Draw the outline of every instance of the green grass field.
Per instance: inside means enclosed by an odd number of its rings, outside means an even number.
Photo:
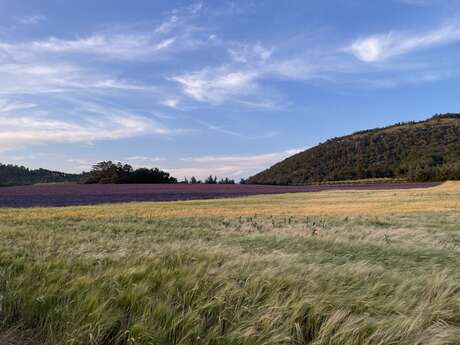
[[[0,209],[0,320],[3,333],[11,338],[33,334],[33,344],[61,345],[156,344],[332,344],[340,345],[379,344],[435,345],[460,343],[460,184],[448,183],[428,190],[388,191],[331,191],[319,193],[261,196],[220,200],[41,209]]]

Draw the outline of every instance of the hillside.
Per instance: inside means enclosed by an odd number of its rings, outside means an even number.
[[[444,114],[435,116],[425,121],[396,124],[388,127],[357,132],[347,136],[331,139],[324,143],[290,157],[266,170],[248,179],[247,183],[260,184],[303,184],[330,181],[378,178],[401,178],[413,181],[439,181],[451,179],[460,179],[460,114]]]
[[[26,168],[22,166],[0,164],[0,186],[25,185],[40,183],[74,182],[80,179],[82,175],[74,174],[70,174],[42,169],[38,169],[34,170]]]

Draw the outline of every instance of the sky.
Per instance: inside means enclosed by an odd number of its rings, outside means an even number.
[[[335,137],[365,129],[384,126],[403,121],[424,120],[435,113],[460,112],[460,0],[304,0],[268,1],[80,0],[0,0],[0,162],[71,172],[87,171],[97,162],[104,160],[122,161],[137,167],[159,167],[180,179],[193,176],[204,178],[210,174],[237,179],[250,176],[295,153]]]

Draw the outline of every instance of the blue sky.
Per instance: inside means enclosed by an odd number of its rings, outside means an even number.
[[[460,111],[460,0],[431,0],[215,1],[27,0],[0,0],[0,161],[17,164],[75,172],[89,169],[93,163],[108,159],[130,163],[134,166],[156,166],[169,171],[176,177],[217,175],[237,178],[249,176],[298,151],[315,145],[330,138],[363,129],[384,126],[400,121],[421,120],[435,113]]]

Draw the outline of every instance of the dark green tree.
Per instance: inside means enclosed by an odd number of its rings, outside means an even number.
[[[123,184],[134,183],[144,184],[151,183],[177,183],[177,179],[171,177],[169,173],[162,171],[157,168],[152,169],[144,168],[134,170],[131,165],[119,163],[114,163],[111,161],[104,161],[95,164],[90,172],[86,176],[84,182],[88,184],[97,183],[105,184],[106,183]]]
[[[217,184],[217,178],[216,176],[208,175],[210,176],[206,179],[204,183],[207,184]]]

